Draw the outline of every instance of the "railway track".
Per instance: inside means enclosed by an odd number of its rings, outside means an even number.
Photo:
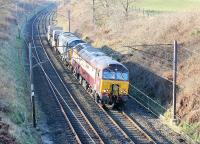
[[[104,143],[101,138],[88,120],[85,115],[71,95],[67,88],[65,86],[63,82],[50,60],[44,48],[44,46],[41,39],[41,32],[40,34],[41,23],[42,19],[47,17],[46,16],[48,15],[47,11],[43,10],[45,11],[40,12],[37,17],[36,16],[32,24],[32,40],[34,48],[34,55],[36,60],[43,72],[51,90],[60,108],[56,110],[57,113],[59,109],[65,118],[67,123],[71,129],[72,137],[76,138],[75,139],[75,143]],[[43,32],[42,35],[44,34]]]
[[[155,142],[143,129],[139,127],[137,123],[136,123],[124,113],[122,112],[123,113],[119,113],[121,112],[110,110],[106,112],[110,115],[108,116],[103,108],[99,105],[98,104],[100,110],[101,109],[104,114],[102,115],[106,116],[103,118],[105,119],[105,117],[114,123],[120,127],[118,128],[124,131],[126,136],[126,133],[132,141],[132,142],[137,143],[155,143]],[[58,61],[59,59],[62,64],[62,62],[59,58]],[[93,103],[92,105],[94,105]]]
[[[127,115],[123,112],[116,111],[114,110],[109,110],[111,109],[107,110],[107,113],[115,120],[117,124],[119,124],[122,129],[124,129],[124,130],[130,138],[131,139],[136,143],[145,144],[155,144],[155,142],[143,129],[139,127],[137,123],[132,120],[134,119],[132,119]]]
[[[117,142],[133,143],[133,141],[131,141],[122,129],[104,112],[106,111],[100,111],[103,113],[99,113],[102,119],[103,118],[107,124],[107,129],[108,127],[111,132],[112,130],[112,135],[116,141],[115,142],[119,143]],[[43,28],[42,35],[45,33],[46,33],[44,26],[45,24],[46,26],[46,22],[40,25],[41,27],[42,30]],[[93,107],[94,111],[97,107],[96,106],[98,105],[94,105]],[[62,81],[61,77],[60,80]],[[58,93],[60,92],[58,91],[57,91]],[[48,17],[47,19],[49,19]],[[48,21],[47,23],[49,23]]]
[[[133,143],[150,144],[156,143],[143,129],[138,126],[139,125],[127,115],[125,113],[108,109],[104,110],[100,104],[95,103],[92,96],[87,98],[88,99],[86,102],[82,100],[81,99],[79,96],[78,101],[82,101],[82,103],[86,103],[90,105],[90,107],[94,106],[93,107],[98,114],[101,119],[107,119],[111,121],[117,125],[119,126],[119,128],[123,130],[127,136],[131,139]],[[77,82],[77,79],[72,80],[71,78],[70,81],[71,79],[70,83],[73,84]],[[73,77],[73,75],[69,73],[67,74],[71,76],[69,77]],[[65,71],[68,71],[67,68],[68,67],[65,67]],[[61,59],[56,59],[58,60],[62,63]],[[94,108],[96,107],[100,108],[98,110]],[[110,125],[106,126],[109,127],[109,126]],[[80,87],[79,89],[81,89]]]
[[[71,130],[71,133],[75,138],[76,143],[102,143],[107,142],[106,137],[103,133],[106,130],[95,130],[93,126],[95,122],[90,123],[82,109],[84,109],[81,103],[82,102],[76,102],[78,98],[74,98],[66,86],[50,59],[45,49],[48,49],[47,45],[47,41],[45,41],[43,36],[46,34],[46,28],[51,22],[53,18],[53,13],[50,14],[45,12],[39,14],[40,18],[36,17],[32,26],[32,38],[35,48],[35,57],[38,63],[46,62],[40,66],[43,72],[51,90],[60,108],[60,112],[62,112],[68,125]],[[97,104],[93,101],[88,102],[92,106],[93,104],[93,108],[99,115],[99,117],[105,121],[104,126],[105,127],[112,131],[112,135],[117,135],[114,139],[121,143],[121,142],[130,143],[155,143],[133,120],[129,118],[126,114],[111,110],[105,111],[101,106]],[[34,30],[37,32],[34,38]],[[105,137],[102,141],[101,137]]]
[[[39,99],[42,100],[43,100],[43,104],[45,104],[45,107],[42,108],[46,111],[47,111],[48,117],[49,128],[54,128],[54,127],[58,128],[52,132],[57,133],[55,137],[52,137],[54,140],[56,144],[58,141],[54,139],[55,138],[59,139],[59,142],[65,144],[66,143],[81,143],[80,140],[75,132],[74,132],[72,127],[70,123],[69,122],[65,122],[67,121],[67,117],[60,112],[60,108],[54,97],[45,87],[48,87],[48,85],[44,80],[42,85],[42,87],[40,83],[42,79],[46,79],[42,76],[37,76],[37,79],[35,76],[34,81],[34,83],[37,83],[37,85],[35,85],[35,90],[36,94],[39,93],[43,96],[43,92],[39,92],[43,90],[39,90],[41,89],[46,90],[45,94],[47,95],[45,100],[43,97]],[[37,16],[34,16],[27,25],[27,28],[31,28],[31,30],[30,31],[26,30],[26,34],[27,34],[32,37],[32,26]],[[42,74],[39,67],[32,69],[38,73],[36,74],[42,75]],[[28,48],[28,44],[26,38],[25,41]],[[51,113],[50,111],[55,111],[55,113]],[[44,130],[45,134],[47,132],[48,134],[48,131]],[[55,121],[55,117],[56,117],[58,121]],[[46,138],[43,140],[46,141]],[[39,83],[38,81],[39,78]]]
[[[106,125],[111,129],[113,134],[114,134],[116,139],[121,142],[123,141],[124,142],[133,143],[124,132],[110,117],[105,113],[104,112],[105,117],[100,117],[102,118],[110,124]],[[92,107],[94,108],[92,109],[96,109],[96,105]],[[43,29],[45,29],[44,26]],[[46,32],[47,31],[43,32],[46,33]],[[45,25],[44,23],[43,25]]]

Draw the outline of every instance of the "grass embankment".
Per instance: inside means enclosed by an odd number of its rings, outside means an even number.
[[[93,24],[93,15],[92,2],[88,0],[76,2],[75,0],[71,2],[71,30],[79,34],[82,38],[91,42],[93,46],[107,49],[113,56],[118,55],[121,61],[129,68],[130,74],[130,79],[133,84],[167,109],[171,108],[172,100],[172,68],[173,46],[157,45],[155,44],[173,44],[173,40],[177,40],[180,45],[179,53],[178,78],[177,82],[178,88],[177,99],[178,115],[181,119],[180,128],[188,134],[194,139],[200,141],[200,138],[196,136],[196,132],[200,130],[200,80],[198,76],[200,75],[199,64],[200,59],[199,55],[200,35],[200,28],[199,24],[200,22],[199,11],[194,8],[200,8],[200,1],[188,0],[181,1],[181,0],[168,1],[154,0],[150,1],[146,0],[137,0],[131,5],[141,9],[160,10],[164,12],[151,15],[142,14],[142,11],[129,11],[127,18],[125,15],[123,5],[118,1],[106,1],[109,3],[103,3],[97,0],[95,2],[95,24]],[[58,26],[64,26],[67,31],[67,20],[61,16],[59,16]],[[58,11],[59,14],[66,15],[67,11],[66,7]],[[137,45],[130,49],[122,47],[126,45]],[[185,126],[186,121],[196,128]],[[171,114],[165,114],[166,118],[171,118]],[[152,46],[148,46],[149,43]],[[138,49],[137,51],[133,49]]]
[[[30,104],[30,98],[29,96],[30,94],[28,86],[28,79],[27,74],[24,70],[24,68],[22,64],[23,60],[22,61],[22,56],[18,56],[18,49],[19,49],[25,46],[23,46],[23,42],[14,38],[13,41],[16,41],[11,44],[6,44],[6,50],[2,51],[1,50],[1,54],[5,56],[4,58],[10,62],[8,63],[5,61],[3,64],[5,69],[1,69],[1,77],[2,75],[1,82],[2,80],[1,87],[1,92],[0,90],[1,96],[1,103],[0,103],[2,111],[1,110],[2,125],[3,123],[10,126],[7,132],[15,139],[14,143],[25,143],[29,144],[36,143],[36,138],[32,137],[36,134],[33,134],[34,130],[31,128],[30,117],[30,107],[29,102]],[[6,141],[10,141],[10,138],[6,139],[6,137],[4,134],[0,134],[3,142],[1,143],[6,143]]]
[[[9,4],[0,10],[1,15],[0,16],[0,44],[1,42],[0,49],[0,109],[0,143],[6,143],[13,144],[17,143],[26,144],[34,144],[38,143],[39,138],[37,136],[36,132],[32,129],[31,120],[30,97],[29,84],[28,71],[26,71],[25,66],[27,65],[26,54],[25,48],[23,40],[18,38],[18,30],[16,18],[17,13],[15,12],[16,8],[15,4]],[[21,27],[25,15],[19,13],[24,10],[22,8],[18,8],[18,18],[19,26]],[[20,1],[26,5],[31,5],[26,1]],[[5,4],[5,1],[0,1],[0,2]]]

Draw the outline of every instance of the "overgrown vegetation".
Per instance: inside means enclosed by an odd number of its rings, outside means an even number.
[[[29,81],[28,72],[26,69],[26,66],[28,62],[26,58],[26,52],[23,40],[19,36],[19,28],[22,29],[23,22],[25,21],[25,11],[28,12],[31,4],[29,1],[23,0],[19,0],[16,4],[12,1],[0,1],[2,3],[0,13],[0,45],[0,81],[0,124],[2,129],[0,131],[0,143],[6,143],[13,144],[17,143],[24,144],[34,144],[38,143],[38,138],[36,132],[32,128],[31,122],[30,103]],[[16,5],[18,5],[17,9]]]
[[[170,109],[172,104],[172,69],[173,47],[173,41],[177,40],[179,44],[178,63],[178,78],[177,85],[178,89],[177,108],[178,118],[180,121],[180,128],[194,139],[199,141],[199,136],[196,138],[200,130],[200,81],[199,77],[200,73],[199,57],[200,53],[199,44],[200,44],[199,29],[200,18],[198,16],[200,12],[195,9],[200,7],[200,1],[189,0],[179,1],[181,0],[168,1],[154,0],[150,1],[146,0],[133,0],[129,3],[128,10],[127,9],[127,0],[122,1],[110,0],[95,0],[94,4],[88,0],[76,2],[75,0],[71,2],[72,16],[72,30],[82,37],[86,39],[96,47],[102,48],[109,54],[124,63],[129,69],[131,75],[130,78],[132,84],[147,95],[151,97],[159,105],[165,109],[160,110],[158,106],[156,112],[163,114],[166,109]],[[65,27],[65,30],[68,30],[65,17],[58,17],[58,25]],[[65,8],[58,11],[59,14],[67,14],[66,8]],[[185,123],[190,124],[190,127],[184,127]],[[145,103],[145,96],[143,96],[141,101]],[[171,118],[171,114],[167,116]],[[128,13],[128,15],[126,14],[126,9]],[[195,124],[195,130],[193,127]]]

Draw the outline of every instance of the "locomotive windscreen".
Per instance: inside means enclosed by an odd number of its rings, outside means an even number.
[[[113,65],[109,65],[109,67],[105,68],[103,71],[103,79],[112,80],[119,80],[128,81],[129,79],[129,74],[127,69],[121,65],[115,64],[111,64]]]

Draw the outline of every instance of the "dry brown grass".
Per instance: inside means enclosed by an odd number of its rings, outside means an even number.
[[[97,27],[93,25],[92,20],[92,6],[90,2],[85,0],[86,1],[73,2],[76,3],[72,5],[72,25],[73,31],[77,31],[83,34],[83,36],[87,36],[94,40],[94,41],[98,41],[99,39],[103,40],[103,44],[109,45],[118,42],[118,41],[122,43],[122,41],[140,44],[141,43],[167,43],[171,42],[175,39],[181,42],[186,42],[192,35],[193,30],[198,29],[200,20],[198,17],[199,12],[189,13],[174,13],[162,14],[151,17],[138,16],[137,14],[130,14],[128,22],[122,13],[121,15],[119,9],[115,9],[112,13],[112,16],[106,16],[100,19],[95,22],[100,25],[99,23],[103,23],[102,25]],[[105,11],[102,7],[99,11]],[[68,12],[64,12],[65,15]],[[111,38],[108,41],[107,38]]]
[[[178,112],[180,116],[180,117],[185,119],[191,123],[198,122],[200,122],[200,80],[200,62],[199,64],[200,59],[199,55],[195,55],[195,53],[193,57],[192,55],[186,62],[185,60],[184,66],[180,69],[179,84],[183,85],[184,88],[183,89],[179,94],[178,104],[179,107]]]

